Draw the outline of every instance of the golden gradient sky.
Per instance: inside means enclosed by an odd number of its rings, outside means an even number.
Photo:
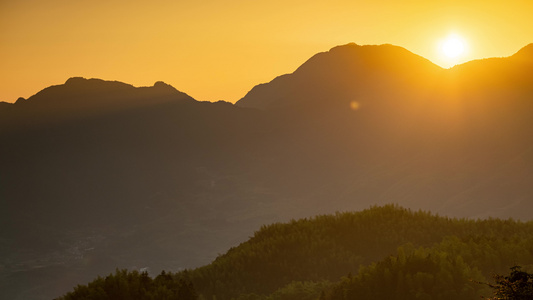
[[[430,1],[426,0],[375,1],[255,0],[222,1],[216,0],[181,1],[177,0],[126,1],[122,0],[51,0],[47,1],[27,0],[0,0],[0,101],[14,102],[19,96],[27,98],[45,87],[65,82],[69,77],[78,76],[122,81],[137,86],[147,86],[161,80],[199,100],[215,101],[222,99],[234,102],[246,94],[254,85],[272,80],[276,76],[293,71],[315,53],[325,51],[335,46],[352,42],[359,44],[381,44],[388,43],[401,46],[444,67],[478,58],[511,55],[533,41],[533,0]],[[445,60],[438,50],[438,42],[451,33],[461,35],[468,44],[468,53],[455,62]]]

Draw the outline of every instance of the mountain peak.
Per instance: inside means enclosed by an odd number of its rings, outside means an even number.
[[[162,81],[158,81],[154,83],[155,84],[151,88],[161,93],[170,93],[168,94],[182,93],[175,88],[173,86]]]
[[[238,106],[266,109],[297,105],[307,105],[313,103],[321,105],[327,102],[335,101],[343,105],[365,93],[370,93],[375,90],[385,91],[384,87],[393,85],[416,89],[420,89],[437,73],[443,69],[428,60],[401,47],[389,44],[377,45],[358,45],[353,43],[332,47],[329,51],[319,53],[313,56],[291,74],[279,76],[269,83],[255,86],[247,95],[237,102]]]
[[[362,47],[362,46],[357,44],[353,42],[352,42],[342,45],[338,45],[333,47],[328,51],[330,52],[335,51],[340,49],[351,48],[358,47]]]
[[[169,85],[160,81],[149,87],[135,87],[129,84],[117,81],[108,81],[94,78],[88,79],[81,77],[71,77],[63,84],[48,87],[27,99],[19,98],[13,106],[22,117],[31,115],[34,120],[41,119],[47,122],[51,120],[57,121],[71,119],[76,119],[122,111],[147,107],[168,103],[175,103],[196,102],[193,98]]]
[[[364,45],[360,45],[356,43],[352,42],[349,43],[332,47],[328,52],[334,52],[340,50],[350,49],[357,50],[361,50],[363,49],[368,50],[373,49],[374,52],[375,50],[376,49],[401,49],[405,51],[408,51],[404,48],[399,46],[397,46],[390,44],[386,44]]]
[[[134,88],[132,85],[118,81],[109,81],[101,79],[95,78],[73,77],[67,79],[63,85],[58,85],[58,87],[62,87],[61,86],[72,89],[87,88],[92,88],[90,89],[99,88],[115,89],[118,88]]]
[[[175,89],[175,88],[168,84],[162,81],[158,81],[154,83],[153,87],[160,88],[170,88]]]
[[[87,81],[89,80],[83,77],[72,77],[66,80],[65,85],[77,84],[82,83]]]

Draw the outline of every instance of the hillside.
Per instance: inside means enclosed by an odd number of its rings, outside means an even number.
[[[490,292],[481,284],[475,282],[489,282],[492,274],[506,272],[513,264],[533,266],[533,223],[497,219],[477,220],[455,219],[437,216],[428,212],[408,210],[394,205],[387,205],[382,207],[374,207],[358,212],[349,212],[320,216],[264,226],[247,241],[231,249],[206,266],[176,274],[176,279],[188,277],[201,298],[232,299],[317,299],[322,291],[327,299],[418,299],[422,294],[433,299],[475,299]]]

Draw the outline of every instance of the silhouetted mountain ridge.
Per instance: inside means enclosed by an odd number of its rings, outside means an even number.
[[[445,92],[454,91],[456,95],[464,100],[469,99],[477,99],[489,103],[493,100],[504,101],[508,104],[514,105],[528,99],[533,91],[533,45],[528,45],[510,57],[492,58],[471,61],[454,67],[447,71],[448,78],[443,79]]]
[[[384,45],[361,46],[352,43],[346,45],[334,47],[329,51],[314,55],[293,73],[279,76],[267,84],[261,84],[255,87],[246,95],[236,103],[237,106],[250,107],[265,109],[296,105],[315,105],[326,102],[331,106],[333,101],[347,106],[351,100],[364,97],[370,94],[380,94],[384,89],[394,88],[403,92],[403,88],[416,89],[426,89],[429,81],[443,69],[428,60],[398,46]],[[423,75],[427,78],[419,78]]]
[[[99,79],[87,79],[80,77],[74,77],[67,80],[64,84],[52,86],[44,89],[26,100],[20,98],[15,103],[3,110],[10,110],[9,114],[4,112],[4,122],[8,119],[31,126],[39,124],[58,123],[67,120],[76,120],[115,112],[159,105],[166,103],[186,103],[197,102],[193,98],[169,85],[162,82],[157,82],[151,87],[141,87],[137,88],[131,85],[116,81],[106,81]]]

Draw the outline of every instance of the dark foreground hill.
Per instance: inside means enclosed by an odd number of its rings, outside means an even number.
[[[162,269],[174,271],[206,264],[231,246],[244,240],[263,224],[338,211],[359,210],[373,204],[398,203],[406,207],[460,217],[511,217],[528,220],[532,211],[533,149],[532,65],[530,45],[511,57],[476,61],[445,70],[397,46],[358,46],[350,43],[316,55],[294,72],[255,88],[237,104],[199,102],[163,83],[141,88],[122,83],[92,79],[74,78],[61,85],[47,88],[26,100],[0,105],[0,287],[10,299],[49,298],[59,295],[74,285],[119,268],[148,268],[156,273]]]
[[[388,205],[351,213],[340,213],[264,226],[247,241],[233,248],[210,264],[197,269],[185,271],[175,275],[176,284],[185,278],[191,282],[201,299],[318,299],[321,294],[324,299],[475,299],[490,295],[490,291],[481,282],[489,282],[492,274],[505,272],[514,265],[533,266],[533,223],[496,219],[480,220],[452,219],[421,211],[416,212],[392,205]],[[66,299],[81,299],[84,289],[69,295]]]

